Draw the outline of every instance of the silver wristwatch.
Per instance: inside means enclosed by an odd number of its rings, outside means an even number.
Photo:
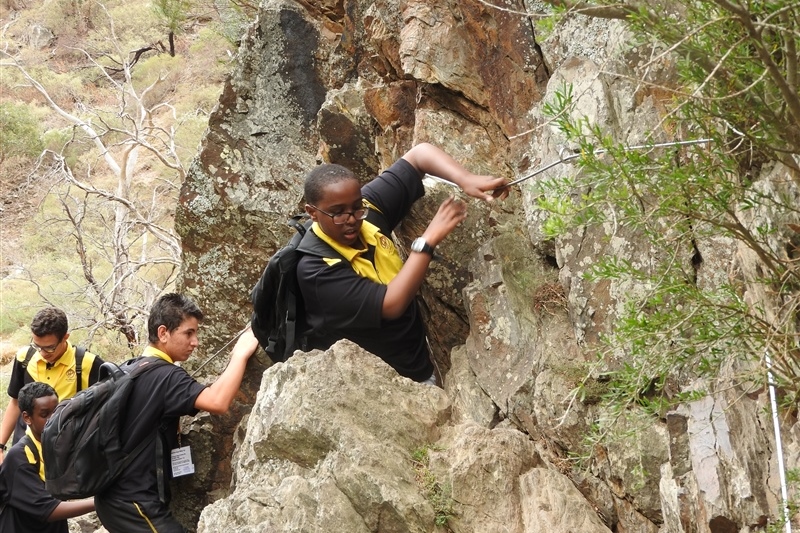
[[[417,237],[411,244],[411,251],[419,253],[426,253],[433,257],[434,257],[434,247],[428,244],[423,237]]]

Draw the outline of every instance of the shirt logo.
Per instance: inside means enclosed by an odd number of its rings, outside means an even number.
[[[392,246],[391,242],[386,236],[382,235],[380,235],[378,241],[379,245],[384,249],[390,249]]]
[[[71,382],[76,380],[76,374],[75,370],[71,368],[67,370],[66,375],[66,380]]]

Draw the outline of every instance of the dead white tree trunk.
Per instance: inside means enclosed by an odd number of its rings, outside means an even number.
[[[132,78],[130,56],[118,50],[121,68],[115,68],[114,76],[86,51],[82,51],[107,84],[114,88],[118,97],[114,113],[90,108],[84,113],[70,112],[56,102],[45,88],[17,58],[0,50],[0,67],[13,68],[40,94],[44,102],[77,133],[67,145],[73,145],[79,136],[88,140],[102,166],[95,169],[91,164],[78,179],[63,151],[46,151],[38,169],[47,168],[46,176],[57,177],[62,186],[54,189],[60,197],[64,219],[70,226],[84,278],[97,308],[90,334],[102,327],[122,332],[130,346],[139,343],[137,321],[141,322],[151,304],[174,280],[180,266],[181,250],[179,238],[169,226],[177,199],[177,192],[186,172],[177,152],[175,130],[178,120],[173,107],[153,96],[165,81],[163,75],[142,89],[138,90]],[[143,159],[174,173],[174,179],[163,180],[143,197],[142,187],[136,181]]]

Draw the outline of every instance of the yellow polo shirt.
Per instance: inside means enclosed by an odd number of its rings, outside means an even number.
[[[76,348],[67,340],[67,348],[64,354],[54,363],[50,365],[43,359],[40,352],[36,351],[27,366],[27,372],[34,381],[46,383],[54,388],[60,401],[70,398],[76,394],[76,386],[77,374],[75,368],[75,360]],[[87,351],[82,359],[82,391],[89,387],[90,374],[96,356]],[[17,361],[24,362],[29,347],[23,347],[17,354]]]

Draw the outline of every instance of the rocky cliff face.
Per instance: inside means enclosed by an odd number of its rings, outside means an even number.
[[[266,359],[253,363],[232,416],[200,418],[189,435],[208,456],[195,462],[213,465],[180,486],[179,513],[188,524],[198,517],[185,509],[204,507],[199,531],[436,531],[440,521],[453,532],[615,531],[620,532],[748,532],[780,514],[775,442],[763,392],[746,396],[735,390],[683,406],[634,430],[631,440],[598,448],[590,468],[576,469],[569,459],[598,414],[591,401],[570,402],[570,393],[601,334],[608,330],[634,286],[586,281],[583,276],[595,258],[608,253],[646,266],[656,253],[641,238],[620,228],[589,229],[551,242],[543,239],[533,179],[500,205],[471,205],[468,219],[440,248],[444,259],[431,269],[422,295],[437,365],[444,378],[444,390],[427,388],[398,377],[377,359],[347,343],[270,367]],[[258,19],[243,40],[237,70],[227,84],[183,191],[177,223],[184,242],[184,287],[207,312],[206,350],[216,351],[250,318],[249,293],[268,258],[292,232],[283,222],[302,207],[302,176],[320,160],[347,165],[366,181],[416,143],[426,141],[442,147],[474,171],[514,178],[559,158],[560,137],[542,115],[541,103],[565,83],[573,83],[578,115],[588,116],[621,142],[638,143],[660,120],[657,96],[635,82],[640,58],[627,47],[623,28],[615,23],[573,17],[545,39],[536,35],[531,19],[520,14],[537,6],[509,0],[500,9],[480,0],[323,0],[315,2],[263,0]],[[696,243],[705,260],[697,268],[698,283],[714,283],[735,264],[747,269],[749,260],[722,241]],[[434,183],[395,236],[402,247],[421,232],[449,188]],[[783,433],[787,467],[798,467],[800,426],[788,424]],[[235,425],[254,403],[246,425]],[[563,164],[549,174],[575,171]],[[437,505],[436,486],[447,505]],[[690,263],[693,249],[679,252]],[[187,502],[190,492],[204,495]]]

